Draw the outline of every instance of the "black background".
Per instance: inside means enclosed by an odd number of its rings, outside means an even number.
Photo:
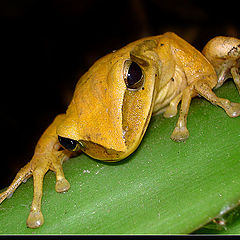
[[[0,0],[0,72],[1,106],[0,110],[1,154],[0,189],[10,184],[19,169],[31,159],[37,141],[43,132],[57,114],[65,112],[72,95],[77,80],[98,58],[141,37],[161,34],[167,31],[173,31],[194,45],[197,49],[201,50],[208,40],[217,35],[226,35],[240,37],[240,21],[239,6],[236,5],[237,1],[213,1],[167,0],[163,1],[157,0],[116,0],[112,1],[82,0],[51,0],[47,1],[37,0]]]

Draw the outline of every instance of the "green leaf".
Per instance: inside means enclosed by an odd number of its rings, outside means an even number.
[[[63,166],[66,177],[71,184],[71,188],[67,193],[61,194],[55,192],[55,176],[53,172],[48,172],[44,181],[44,193],[42,203],[42,211],[46,222],[38,229],[30,229],[26,227],[26,221],[29,211],[33,195],[33,183],[32,179],[20,186],[9,200],[5,200],[0,206],[0,233],[9,234],[76,234],[173,234],[190,233],[204,225],[214,218],[223,214],[231,208],[235,207],[240,199],[240,118],[229,118],[221,108],[214,106],[202,98],[195,98],[192,102],[188,118],[189,139],[183,143],[175,143],[169,138],[178,118],[164,119],[162,115],[153,117],[141,144],[133,154],[121,162],[109,164],[94,160],[83,154],[66,162]],[[216,93],[219,97],[224,97],[236,102],[240,102],[240,97],[232,81],[227,81]]]
[[[233,208],[233,209],[218,217],[212,221],[201,228],[192,233],[195,234],[239,234],[240,232],[240,206],[235,207],[237,208]]]

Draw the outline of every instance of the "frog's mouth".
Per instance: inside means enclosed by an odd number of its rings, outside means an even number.
[[[124,157],[120,157],[125,153],[122,151],[118,151],[113,149],[109,149],[99,144],[90,141],[86,141],[82,140],[78,142],[81,142],[82,148],[81,148],[84,153],[85,151],[85,153],[93,158],[104,161],[111,162],[116,162],[122,159]]]
[[[75,140],[67,138],[60,136],[58,136],[59,141],[62,146],[69,151],[78,152],[80,149],[88,155],[96,159],[111,162],[115,162],[121,159],[121,154],[122,156],[124,152],[113,150],[115,149],[108,149],[105,147],[99,144],[95,143],[91,141],[81,140]]]
[[[102,144],[95,140],[91,140],[91,139],[90,135],[84,137],[84,136],[78,140],[74,140],[69,134],[65,134],[61,131],[57,131],[58,133],[58,138],[61,145],[66,149],[70,151],[77,152],[80,150],[82,151],[91,157],[98,160],[106,161],[111,162],[115,162],[125,158],[126,149],[126,145],[123,138],[122,137],[124,146],[123,147],[118,145],[115,147],[109,146],[111,147],[109,147],[105,145],[109,145],[109,138],[108,141],[99,141],[103,143]],[[116,136],[115,138],[113,134],[112,140],[116,140]]]

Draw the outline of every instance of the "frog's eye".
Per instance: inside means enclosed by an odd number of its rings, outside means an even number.
[[[144,76],[141,67],[135,62],[128,60],[125,62],[124,71],[124,78],[127,88],[131,90],[137,90],[143,86],[144,80]]]
[[[78,141],[67,138],[66,138],[59,136],[58,135],[58,139],[61,145],[66,149],[72,151],[79,151],[81,148],[81,146],[79,142]]]

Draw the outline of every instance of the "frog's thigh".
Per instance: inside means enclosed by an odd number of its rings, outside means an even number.
[[[217,105],[223,108],[230,117],[236,117],[240,115],[240,103],[235,103],[231,102],[227,99],[222,98],[218,98],[212,90],[210,86],[206,80],[198,80],[198,81],[194,83],[194,87],[197,92],[212,103],[212,104]]]
[[[182,97],[182,92],[180,93],[171,101],[169,105],[166,109],[166,110],[163,115],[164,115],[165,118],[170,118],[176,116],[177,112],[177,108],[180,101]]]
[[[193,92],[191,87],[189,86],[183,91],[182,98],[180,113],[178,121],[174,130],[171,136],[171,139],[175,141],[182,141],[186,140],[189,136],[189,134],[188,130],[186,126],[187,122],[187,117],[191,101],[192,95]]]

